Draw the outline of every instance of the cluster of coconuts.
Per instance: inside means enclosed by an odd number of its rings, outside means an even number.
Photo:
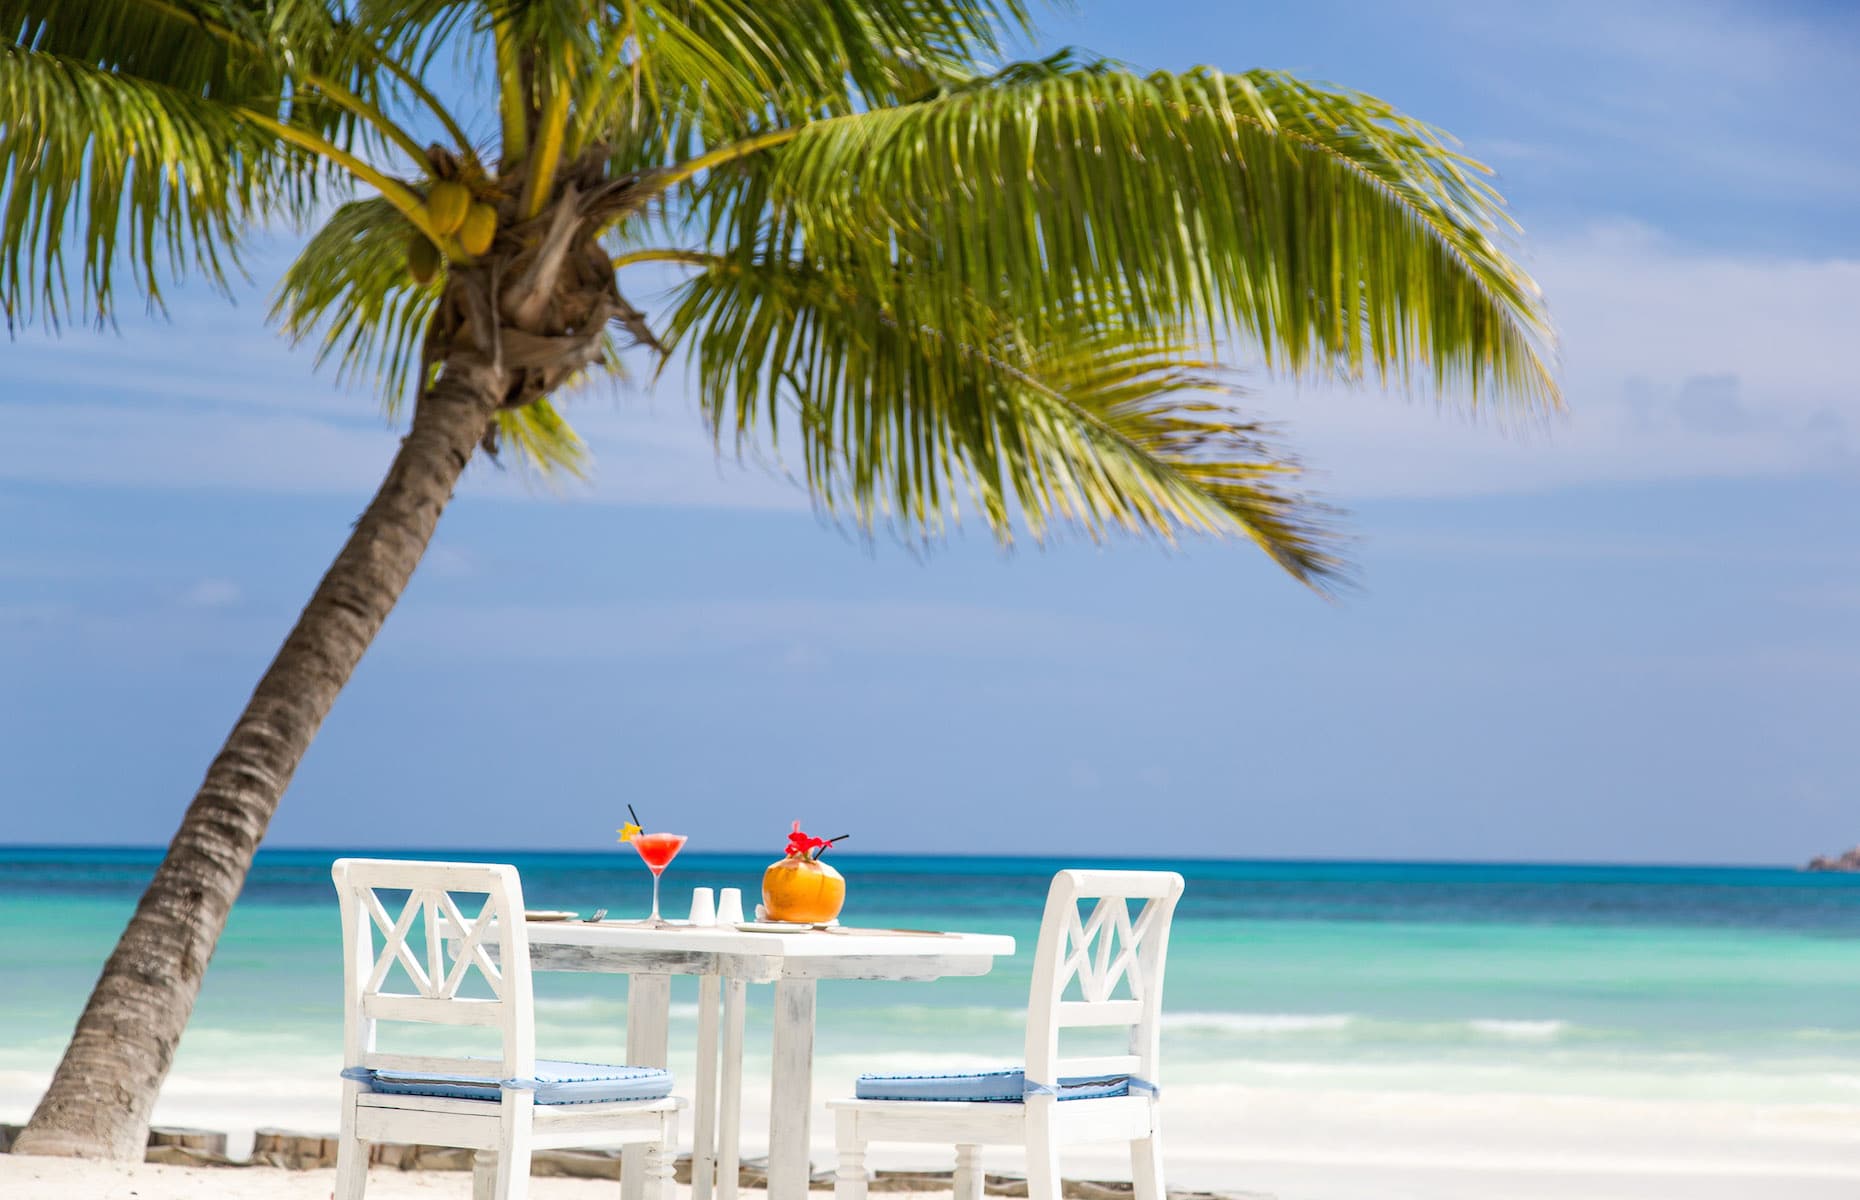
[[[461,249],[475,257],[489,250],[496,231],[496,211],[494,207],[477,199],[468,185],[453,179],[442,179],[432,184],[426,196],[423,208],[434,230],[443,237],[456,237]],[[410,274],[418,284],[429,284],[437,273],[442,261],[441,250],[421,230],[415,229],[409,235],[407,257]]]

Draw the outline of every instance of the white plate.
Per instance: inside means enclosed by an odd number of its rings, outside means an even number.
[[[789,933],[813,931],[830,929],[838,925],[837,921],[821,924],[771,921],[740,922],[735,926],[738,930],[752,932]]]
[[[579,918],[579,913],[572,911],[546,910],[525,910],[525,921],[539,922],[572,920]]]

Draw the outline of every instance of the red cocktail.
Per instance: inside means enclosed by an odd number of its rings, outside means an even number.
[[[663,924],[660,914],[659,901],[659,886],[662,873],[681,850],[687,839],[686,835],[658,832],[635,834],[629,841],[653,875],[653,902],[650,921],[655,924]]]

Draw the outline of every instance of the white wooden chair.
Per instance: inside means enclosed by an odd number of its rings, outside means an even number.
[[[1172,872],[1068,870],[1056,874],[1049,891],[1035,959],[1026,1034],[1024,1070],[943,1074],[861,1076],[854,1100],[834,1101],[838,1155],[835,1200],[866,1200],[866,1146],[872,1142],[937,1142],[956,1145],[955,1200],[980,1200],[984,1186],[978,1151],[982,1145],[1020,1145],[1026,1149],[1029,1200],[1061,1200],[1059,1150],[1064,1143],[1128,1141],[1136,1200],[1164,1200],[1160,1115],[1159,1025],[1165,958],[1172,915],[1185,883]],[[1127,1028],[1127,1052],[1106,1057],[1062,1054],[1061,1031],[1073,1027]],[[1127,901],[1145,901],[1133,919]],[[1088,915],[1081,916],[1080,903],[1095,901]]]
[[[433,1144],[476,1150],[473,1191],[476,1200],[521,1200],[527,1193],[533,1149],[645,1143],[649,1200],[670,1200],[678,1101],[670,1098],[671,1076],[661,1069],[537,1061],[534,1044],[534,1005],[522,893],[517,870],[507,865],[342,859],[332,865],[344,930],[345,1022],[344,1085],[335,1200],[361,1200],[367,1183],[368,1143],[388,1141]],[[489,1027],[498,1031],[502,1057],[476,1058],[386,1053],[376,1050],[377,1026],[383,1021]],[[483,979],[488,998],[460,993],[474,971]],[[394,965],[402,967],[413,991],[389,990]],[[478,913],[468,916],[458,897],[484,897]],[[383,893],[409,893],[397,912],[391,911]]]

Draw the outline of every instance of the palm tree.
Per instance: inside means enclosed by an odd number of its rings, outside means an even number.
[[[188,269],[221,283],[251,231],[264,223],[316,228],[282,282],[274,314],[287,332],[377,383],[391,410],[411,399],[410,427],[384,480],[237,719],[100,978],[18,1151],[138,1158],[151,1109],[233,901],[299,759],[415,569],[461,473],[480,448],[573,468],[582,451],[557,402],[577,379],[617,369],[628,350],[681,351],[718,444],[787,440],[819,505],[853,523],[937,533],[966,506],[994,532],[1243,536],[1319,590],[1342,570],[1321,510],[1217,388],[1216,345],[1237,345],[1278,375],[1377,380],[1542,409],[1559,404],[1539,294],[1506,249],[1512,229],[1483,171],[1435,130],[1370,97],[1265,71],[1148,73],[1071,54],[989,68],[1030,26],[1025,0],[12,0],[0,3],[0,298],[10,323],[110,320],[123,281],[158,306],[163,282]],[[619,281],[644,265],[682,281],[657,322],[629,303]]]

